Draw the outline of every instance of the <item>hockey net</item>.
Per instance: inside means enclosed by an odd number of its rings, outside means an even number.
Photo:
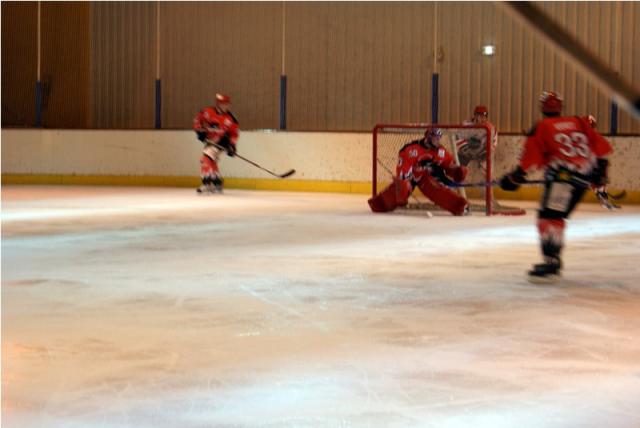
[[[471,212],[481,212],[487,215],[524,215],[526,210],[502,204],[495,199],[491,183],[495,178],[493,173],[494,159],[494,149],[491,136],[491,129],[484,125],[479,125],[401,124],[378,124],[373,131],[372,194],[376,194],[390,184],[395,174],[398,153],[405,144],[424,137],[428,128],[438,128],[444,133],[440,143],[455,156],[456,162],[467,166],[469,170],[465,183],[488,183],[484,186],[456,189],[460,194],[468,199]],[[442,211],[416,188],[410,198],[409,203],[404,209],[413,210]]]

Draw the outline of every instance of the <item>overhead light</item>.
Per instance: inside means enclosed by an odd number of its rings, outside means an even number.
[[[491,45],[486,45],[482,47],[482,54],[486,56],[493,56],[495,53],[495,46]]]

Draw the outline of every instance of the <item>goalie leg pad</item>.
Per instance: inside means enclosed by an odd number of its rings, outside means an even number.
[[[381,192],[368,200],[368,204],[373,212],[388,212],[392,211],[399,206],[403,206],[407,204],[410,190],[408,183],[401,180],[395,179],[393,183],[386,188]]]
[[[425,176],[419,183],[418,186],[422,193],[440,207],[448,211],[457,216],[464,214],[465,209],[468,205],[468,201],[457,193],[441,184],[436,180],[429,176]]]

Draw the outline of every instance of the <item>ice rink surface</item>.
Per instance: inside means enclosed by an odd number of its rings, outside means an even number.
[[[229,190],[222,196],[198,197],[192,189],[83,187],[3,186],[2,191],[2,426],[7,428],[56,427],[384,427],[501,428],[640,427],[640,207],[628,206],[610,213],[595,205],[581,205],[568,224],[563,281],[553,286],[534,286],[525,280],[525,271],[540,260],[532,202],[525,217],[465,217],[371,214],[365,196]]]

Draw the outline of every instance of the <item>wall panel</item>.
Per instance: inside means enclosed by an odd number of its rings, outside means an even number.
[[[440,74],[439,122],[458,122],[470,116],[474,104],[486,104],[501,133],[522,131],[538,118],[537,98],[543,89],[555,89],[565,96],[567,114],[596,114],[602,131],[609,131],[611,96],[590,77],[533,32],[517,23],[498,3],[479,2],[101,2],[81,3],[43,2],[43,78],[45,86],[44,126],[116,128],[152,128],[155,122],[156,14],[160,9],[160,76],[162,80],[162,123],[165,128],[189,128],[195,112],[212,102],[215,92],[228,92],[243,129],[279,128],[279,77],[284,67],[288,80],[288,130],[365,130],[380,122],[422,122],[431,120],[431,76],[435,69]],[[537,4],[635,87],[640,87],[640,2],[541,2]],[[2,117],[4,126],[33,126],[35,119],[36,21],[37,2],[2,2]],[[640,122],[621,111],[618,132],[640,134]],[[481,46],[490,43],[498,48],[494,58],[480,55]],[[434,69],[433,51],[439,46],[444,56]],[[85,33],[90,35],[88,45],[83,43]]]
[[[35,88],[37,77],[37,2],[1,2],[2,22],[1,34],[2,38],[2,70],[1,74],[2,96],[2,126],[18,126],[22,127],[35,126]]]
[[[636,89],[640,88],[640,2],[620,2],[617,6],[621,11],[617,13],[622,24],[619,29],[620,34],[619,39],[620,53],[619,57],[621,75],[631,82]],[[632,117],[627,112],[622,112],[620,119],[620,130],[627,133],[640,134],[640,120]]]
[[[90,74],[89,64],[90,52],[89,34],[90,14],[90,4],[86,2],[42,2],[42,69],[43,97],[42,126],[50,128],[86,128],[90,126],[89,82]]]
[[[153,128],[155,120],[155,78],[156,2],[91,2],[91,89],[92,125],[97,128]]]
[[[608,131],[610,124],[610,109],[611,97],[593,79],[532,31],[525,29],[504,10],[493,3],[473,2],[440,3],[439,24],[441,44],[444,52],[444,59],[441,64],[441,86],[440,90],[441,108],[440,122],[454,122],[468,116],[474,104],[481,103],[488,105],[492,119],[502,132],[520,132],[538,118],[537,99],[543,89],[554,89],[564,95],[568,114],[593,114],[598,117],[601,130]],[[622,76],[640,87],[638,68],[640,39],[637,33],[640,23],[634,13],[638,8],[637,3],[602,2],[544,2],[539,4],[548,14],[593,51],[603,61],[615,69],[620,69]],[[620,132],[638,132],[638,120],[629,120],[627,114],[621,114]],[[482,57],[479,52],[484,43],[496,44],[497,54],[491,58]],[[620,9],[627,22],[619,23]],[[450,31],[458,26],[466,31]],[[619,65],[621,57],[626,68]],[[617,39],[628,40],[620,43]]]
[[[163,126],[171,128],[190,128],[194,116],[201,108],[214,102],[215,93],[220,92],[230,95],[233,103],[232,109],[242,127],[261,128],[277,128],[279,124],[279,89],[282,43],[282,3],[268,2],[160,2],[161,12],[161,75],[163,83]]]
[[[433,3],[411,2],[291,2],[287,4],[286,68],[290,81],[289,110],[289,129],[370,129],[378,122],[414,122],[430,120],[430,96],[433,31],[431,25]]]

